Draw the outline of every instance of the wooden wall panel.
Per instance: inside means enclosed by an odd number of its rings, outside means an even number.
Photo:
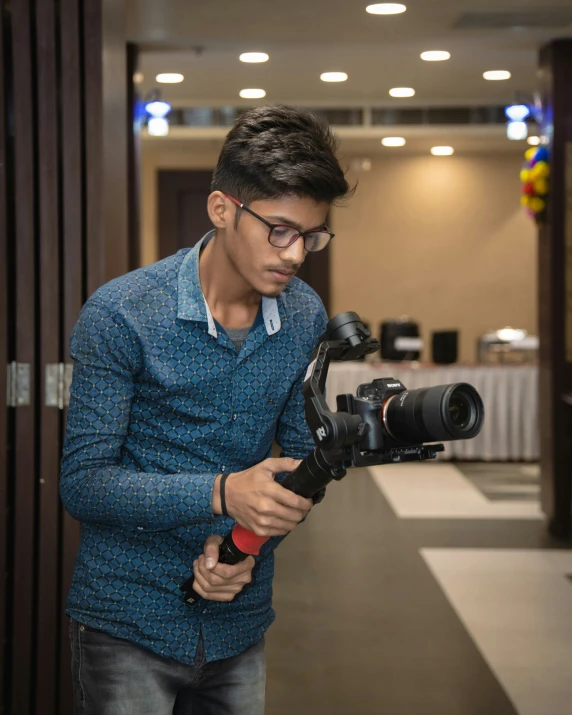
[[[13,89],[15,251],[15,361],[32,365],[32,376],[36,365],[35,345],[36,323],[36,200],[35,183],[33,79],[34,75],[31,40],[32,28],[30,0],[19,0],[11,4]],[[15,408],[14,413],[15,428],[14,443],[14,526],[13,537],[14,549],[11,666],[14,677],[12,682],[11,713],[26,715],[30,712],[30,704],[33,697],[29,677],[33,667],[34,609],[34,594],[35,586],[33,565],[35,558],[36,443],[37,393],[36,385],[32,384],[30,406]]]
[[[127,87],[125,41],[111,20],[114,52],[105,56],[103,20],[125,12],[122,0],[7,0],[1,4],[0,33],[0,572],[0,713],[15,715],[69,715],[73,714],[68,629],[65,607],[79,541],[79,524],[65,513],[59,501],[59,465],[67,410],[46,402],[46,367],[70,364],[69,337],[85,299],[106,280],[105,232],[112,236],[109,245],[122,244],[127,257],[126,202],[123,207],[116,197],[127,196],[127,171],[109,171],[104,193],[105,157],[104,142],[105,76],[114,76],[115,107],[124,106],[118,119],[125,149],[123,168],[127,161],[126,98],[119,95]],[[31,405],[6,408],[6,364],[12,360],[31,365]],[[126,224],[117,239],[109,227]],[[104,194],[115,202],[104,202]]]
[[[82,157],[82,90],[83,82],[81,54],[83,49],[82,32],[82,21],[78,0],[60,0],[60,17],[59,38],[61,77],[61,93],[66,99],[61,108],[61,136],[66,138],[61,144],[62,246],[63,344],[62,361],[69,362],[69,337],[86,296],[86,283],[85,238],[83,192],[86,181]],[[59,666],[59,704],[61,713],[72,713],[71,659],[68,632],[68,619],[64,615],[76,555],[79,544],[79,523],[62,509],[60,515],[60,546],[61,572],[60,597],[60,630],[58,662]],[[68,410],[64,410],[63,419],[65,425]]]
[[[4,75],[7,68],[4,38],[4,9],[0,7],[0,693],[6,693],[5,671],[7,635],[7,609],[8,581],[6,577],[8,566],[8,531],[9,527],[8,510],[9,501],[8,466],[8,416],[6,383],[3,372],[9,361],[8,328],[9,303],[8,296],[8,233],[7,202],[6,198],[7,184],[6,118],[5,87]],[[2,699],[0,696],[0,713]]]
[[[37,77],[36,117],[38,137],[37,148],[38,214],[39,326],[36,364],[38,368],[37,381],[39,388],[38,514],[37,573],[35,616],[36,650],[35,654],[37,675],[34,712],[40,715],[57,715],[57,696],[58,646],[60,614],[59,587],[59,468],[61,441],[61,412],[58,406],[46,404],[46,367],[60,363],[61,354],[60,305],[60,289],[59,144],[56,65],[55,0],[41,0],[35,6],[35,34]]]

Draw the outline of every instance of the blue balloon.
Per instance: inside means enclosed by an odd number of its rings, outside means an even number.
[[[548,161],[548,150],[544,147],[540,147],[537,151],[535,155],[535,158],[536,162],[544,161],[544,162]]]

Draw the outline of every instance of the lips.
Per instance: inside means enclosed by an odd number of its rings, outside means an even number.
[[[282,283],[286,283],[294,276],[294,272],[289,272],[277,271],[271,270],[270,273],[275,281]]]

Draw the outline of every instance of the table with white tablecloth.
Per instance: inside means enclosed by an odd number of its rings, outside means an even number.
[[[485,408],[485,421],[482,431],[476,438],[445,443],[446,452],[440,458],[491,461],[531,461],[539,459],[538,390],[538,368],[533,365],[480,365],[474,366],[452,365],[448,366],[368,362],[334,362],[330,364],[326,387],[326,398],[331,409],[336,410],[336,395],[348,393],[355,394],[358,385],[383,377],[398,378],[409,390],[451,383],[465,382],[474,386],[482,397]]]

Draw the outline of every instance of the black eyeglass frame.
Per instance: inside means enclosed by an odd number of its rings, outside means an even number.
[[[267,226],[269,230],[268,237],[268,241],[273,247],[280,248],[286,248],[292,245],[301,237],[304,239],[304,248],[310,252],[319,252],[327,247],[335,235],[324,224],[324,230],[318,230],[314,229],[303,232],[292,226],[285,224],[273,224],[236,199],[230,195],[222,192],[224,196],[230,200],[239,208],[244,210],[249,213]],[[297,231],[287,245],[277,246],[271,242],[271,237],[273,230],[281,227]],[[316,233],[328,234],[329,238],[328,242],[320,248],[313,251],[307,248],[306,241],[307,236]]]

